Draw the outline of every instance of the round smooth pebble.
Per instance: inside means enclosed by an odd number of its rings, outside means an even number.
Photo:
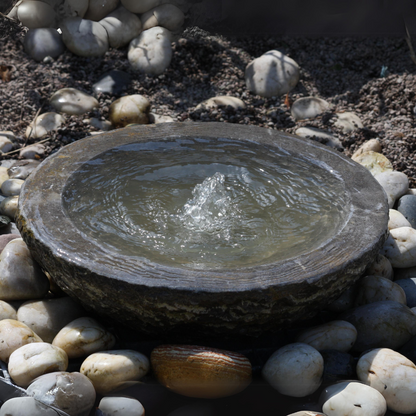
[[[408,178],[404,173],[396,171],[387,171],[375,175],[375,178],[383,188],[386,193],[388,200],[389,208],[393,208],[396,200],[402,196],[408,191],[409,187],[409,182]]]
[[[362,153],[357,156],[351,159],[363,166],[371,172],[373,176],[385,172],[392,172],[393,168],[391,163],[383,154],[372,151],[368,151]]]
[[[166,123],[175,121],[172,117],[163,115],[160,115],[150,112],[148,116],[149,118],[149,123],[154,124]]]
[[[117,70],[113,70],[100,77],[98,81],[93,85],[93,89],[95,93],[107,93],[116,95],[121,93],[125,89],[129,86],[131,82],[131,78],[129,74],[123,71]]]
[[[66,49],[61,36],[55,28],[36,28],[28,31],[25,36],[23,44],[25,52],[32,58],[38,62],[43,61],[47,57],[58,58]]]
[[[16,161],[12,166],[8,168],[7,172],[9,176],[10,179],[21,179],[23,180],[27,178],[32,172],[40,163],[39,161],[33,160],[19,160],[21,161]]]
[[[383,347],[395,349],[399,348],[411,339],[416,333],[416,315],[406,306],[400,303],[393,301],[381,301],[357,307],[340,315],[339,318],[347,321],[353,324],[357,330],[357,339],[352,350],[360,352],[373,348]]]
[[[16,300],[24,300],[44,297],[49,290],[49,282],[47,278],[41,271],[39,267],[33,260],[29,250],[22,238],[16,238],[9,242],[3,250],[0,256],[0,299],[5,301]]]
[[[84,19],[95,21],[98,21],[104,18],[109,14],[116,9],[119,3],[119,0],[88,0],[88,8],[84,16]]]
[[[374,262],[366,269],[367,275],[374,275],[381,276],[387,279],[392,280],[393,280],[394,276],[393,268],[389,260],[384,256],[380,254],[378,254]]]
[[[55,13],[52,7],[48,4],[44,2],[40,1],[25,1],[18,6],[17,13],[18,18],[22,24],[30,29],[39,28],[44,28],[51,27],[55,20]]]
[[[100,120],[97,118],[93,118],[95,117],[92,118],[83,120],[83,123],[88,124],[95,128],[100,130],[101,131],[108,131],[112,129],[113,127],[110,121],[104,120]]]
[[[271,50],[249,63],[245,70],[245,81],[248,90],[260,96],[265,97],[280,96],[289,92],[297,85],[300,75],[299,65],[292,59],[286,56],[282,53],[276,50]]]
[[[217,349],[190,345],[161,345],[153,350],[151,354],[151,362],[154,373],[161,384],[174,392],[188,397],[209,398],[217,398],[229,396],[241,392],[250,384],[252,376],[252,368],[248,359],[240,353]]]
[[[302,127],[295,130],[295,134],[301,137],[307,138],[311,138],[315,137],[322,140],[324,144],[332,148],[343,150],[343,146],[340,140],[331,133],[327,131],[320,129],[312,127]]]
[[[64,4],[60,7],[62,10],[62,16],[67,17],[78,17],[83,18],[88,8],[88,2],[84,0],[65,0]]]
[[[387,410],[386,400],[380,392],[374,388],[362,383],[351,381],[345,381],[327,387],[321,394],[320,400],[323,404],[322,409],[325,415],[330,416],[383,416]]]
[[[356,378],[355,371],[356,363],[354,357],[348,353],[338,351],[334,350],[324,350],[320,352],[324,360],[323,384],[326,385],[332,384],[341,380],[350,380]]]
[[[163,0],[143,0],[139,1],[135,0],[121,0],[122,5],[127,9],[133,13],[138,14],[142,14],[155,7],[161,4]]]
[[[321,385],[324,367],[324,363],[322,355],[314,348],[308,344],[300,343],[293,343],[285,346],[274,352],[265,364],[262,370],[262,374],[266,381],[281,394],[294,397],[305,397],[315,392]]]
[[[370,139],[364,143],[356,150],[352,156],[352,158],[354,161],[357,157],[366,152],[372,151],[377,153],[381,153],[382,149],[380,141],[377,139]]]
[[[62,38],[64,43],[69,50],[76,55],[87,57],[96,57],[104,55],[107,51],[109,47],[109,42],[107,32],[105,28],[100,23],[75,17],[73,18],[68,18],[61,22],[60,28],[62,31]]]
[[[357,290],[357,286],[355,283],[354,285],[345,290],[338,298],[327,306],[326,309],[333,312],[344,312],[354,307]]]
[[[62,348],[68,355],[69,359],[83,357],[98,351],[107,350],[111,349],[115,343],[115,337],[93,318],[83,317],[72,321],[59,331],[51,344]]]
[[[140,18],[123,7],[119,7],[105,17],[99,22],[107,31],[110,47],[115,48],[119,48],[125,46],[133,39],[140,35],[142,28],[142,24]]]
[[[26,387],[36,378],[46,373],[66,370],[68,366],[68,358],[66,353],[62,349],[45,342],[35,342],[37,343],[26,344],[14,351],[9,357],[8,370],[9,373],[14,382],[19,386]]]
[[[26,138],[40,138],[46,135],[51,131],[59,128],[65,120],[63,116],[54,112],[47,112],[37,117],[27,128],[25,134]]]
[[[1,166],[0,167],[0,187],[2,183],[10,178],[8,174],[8,168]]]
[[[384,397],[387,403],[389,409],[399,413],[408,414],[416,412],[416,367],[414,363],[399,353],[387,348],[379,348],[368,352],[361,356],[357,364],[357,372],[358,378],[381,393]]]
[[[32,397],[15,397],[6,401],[1,407],[0,412],[0,416],[56,416],[57,414],[55,410],[41,403]]]
[[[42,342],[42,339],[36,334],[26,325],[16,320],[10,319],[0,320],[0,361],[8,362],[10,355],[16,350],[26,344]]]
[[[165,28],[170,31],[174,32],[180,29],[184,23],[185,17],[184,13],[176,6],[173,4],[162,4],[142,14],[140,17],[143,26],[143,30],[146,30],[156,26],[160,26]]]
[[[389,300],[398,302],[406,305],[406,295],[403,289],[396,283],[390,280],[380,276],[365,276],[360,279],[358,283],[358,291],[356,299],[356,306],[359,306],[376,302]]]
[[[398,201],[397,205],[397,209],[409,222],[411,227],[416,228],[416,195],[403,195]]]
[[[310,96],[308,97],[303,97],[298,99],[292,104],[291,109],[291,115],[296,121],[299,120],[315,118],[316,117],[329,109],[330,109],[330,104],[326,101],[322,99],[317,97]]]
[[[10,304],[4,301],[0,301],[0,320],[7,319],[17,320],[17,312],[15,308]]]
[[[357,337],[357,329],[350,323],[345,321],[335,320],[324,324],[303,330],[297,336],[296,341],[298,342],[307,344],[319,351],[329,349],[344,352],[348,352],[354,344]]]
[[[406,298],[406,303],[409,308],[411,308],[416,307],[416,278],[409,278],[405,279],[400,279],[395,281],[396,284],[402,288],[405,294]]]
[[[4,181],[1,186],[1,192],[5,197],[19,195],[21,190],[21,188],[24,182],[24,180],[18,179],[9,179],[5,181]]]
[[[344,133],[347,133],[363,128],[363,125],[358,115],[352,112],[345,112],[343,113],[336,113],[337,120],[335,121],[334,125],[337,127],[342,129]]]
[[[212,97],[202,102],[196,106],[195,110],[202,109],[213,108],[217,108],[220,106],[229,106],[235,109],[235,110],[247,108],[246,107],[245,103],[240,99],[236,97],[230,96],[215,96],[217,97]]]
[[[402,227],[390,230],[388,237],[383,246],[380,252],[382,254],[388,258],[394,268],[408,268],[416,266],[416,229],[409,227]]]
[[[129,397],[117,396],[107,396],[109,397],[104,397],[99,401],[98,409],[102,411],[104,415],[109,416],[117,416],[121,415],[126,416],[145,416],[145,410],[142,404],[137,399]]]
[[[149,124],[149,119],[148,115],[150,108],[150,102],[142,95],[135,94],[122,97],[114,101],[111,105],[109,111],[109,118],[114,127],[124,127],[131,123],[144,124]]]
[[[0,215],[4,215],[14,220],[17,211],[18,205],[18,196],[10,196],[12,197],[7,197],[3,200],[1,201],[0,206]]]
[[[396,228],[407,227],[412,227],[412,226],[402,213],[394,209],[389,209],[389,214],[388,229],[391,230]]]
[[[133,69],[151,75],[159,75],[163,73],[170,64],[172,57],[171,35],[170,31],[159,26],[157,26],[144,31],[130,42],[128,49],[128,59]]]
[[[73,115],[81,115],[86,113],[90,111],[99,106],[98,102],[94,97],[74,88],[65,88],[57,91],[52,95],[50,99],[50,103],[57,111]]]
[[[17,319],[24,323],[40,336],[46,342],[52,343],[55,337],[63,327],[76,319],[85,316],[86,311],[82,306],[66,295],[65,297],[40,300],[33,300],[23,303],[19,308],[17,312]]]
[[[28,394],[41,402],[63,410],[71,416],[88,416],[95,403],[96,394],[93,386],[89,379],[83,375],[77,372],[53,372],[39,377],[32,382],[27,389]]]
[[[80,372],[89,378],[93,384],[97,393],[105,395],[110,392],[123,387],[128,382],[137,381],[149,372],[150,364],[148,358],[139,352],[131,350],[112,350],[114,351],[100,352],[92,354],[85,359],[81,366]]]
[[[13,149],[13,145],[12,141],[7,138],[0,135],[0,152],[5,153],[6,153],[12,150]]]
[[[28,159],[40,159],[45,153],[45,146],[42,144],[37,143],[23,148],[20,150],[19,155],[21,158]]]

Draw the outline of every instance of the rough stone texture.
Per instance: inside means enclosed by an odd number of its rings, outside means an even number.
[[[64,291],[81,301],[84,306],[146,332],[190,330],[213,333],[243,334],[264,332],[300,319],[307,319],[337,297],[358,279],[367,265],[373,261],[385,239],[388,219],[387,200],[381,188],[369,172],[342,155],[317,143],[265,129],[220,123],[168,123],[153,125],[133,126],[81,141],[62,150],[46,160],[26,181],[21,192],[17,224],[37,261],[52,275]],[[137,263],[137,259],[122,255],[112,256],[91,240],[86,240],[61,211],[61,193],[69,176],[85,162],[107,149],[136,141],[159,140],[177,136],[224,137],[231,139],[254,140],[263,145],[282,147],[291,153],[315,160],[320,160],[346,179],[345,189],[350,195],[355,214],[347,220],[342,230],[322,246],[296,258],[255,267],[247,267],[234,271],[191,270],[151,264]],[[61,250],[61,244],[65,244],[65,250]],[[55,220],[59,216],[59,225]]]

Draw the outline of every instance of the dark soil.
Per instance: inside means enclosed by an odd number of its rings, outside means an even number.
[[[389,158],[395,169],[408,174],[412,188],[416,186],[416,99],[416,65],[410,58],[409,47],[404,38],[313,38],[275,37],[225,38],[221,36],[213,36],[196,28],[188,28],[173,44],[173,57],[170,67],[160,76],[149,76],[133,71],[127,60],[127,48],[111,50],[98,59],[77,57],[68,51],[51,63],[36,63],[24,53],[22,45],[24,30],[14,29],[13,35],[4,36],[0,41],[0,68],[9,68],[10,77],[0,81],[0,130],[11,130],[17,136],[16,149],[40,140],[26,140],[24,135],[26,128],[38,112],[53,111],[48,102],[51,95],[60,88],[73,87],[92,94],[92,85],[104,73],[112,69],[118,69],[130,73],[133,80],[131,86],[123,94],[142,94],[150,100],[153,112],[160,115],[168,115],[179,122],[196,121],[219,121],[232,123],[251,124],[292,133],[300,126],[312,126],[331,130],[342,141],[347,155],[351,155],[363,142],[371,138],[380,138],[383,154]],[[312,120],[294,122],[284,97],[263,98],[248,91],[245,86],[244,71],[249,61],[272,49],[280,50],[295,60],[301,68],[300,82],[288,96],[292,102],[300,97],[315,95],[335,105],[332,111]],[[57,151],[62,146],[90,135],[95,129],[82,121],[92,116],[108,120],[109,105],[119,97],[102,93],[98,97],[100,108],[82,116],[68,116],[63,127],[48,136],[46,156]],[[239,111],[223,108],[207,111],[195,111],[196,104],[215,95],[231,95],[241,98],[247,105],[246,109]],[[355,111],[362,121],[365,128],[346,134],[332,125],[334,112]],[[3,155],[1,159],[18,158],[19,152]]]

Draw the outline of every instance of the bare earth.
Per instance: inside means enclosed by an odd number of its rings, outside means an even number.
[[[26,140],[24,135],[26,128],[38,112],[54,111],[48,101],[51,95],[60,88],[73,87],[92,94],[92,86],[107,70],[118,69],[130,73],[133,79],[130,88],[122,94],[142,94],[150,100],[153,113],[168,115],[179,122],[196,121],[220,121],[232,123],[251,124],[292,133],[300,126],[311,126],[332,130],[344,145],[346,154],[350,155],[363,142],[371,138],[380,138],[384,155],[390,159],[395,169],[408,174],[412,188],[416,186],[416,106],[416,64],[411,60],[408,46],[404,38],[301,38],[275,37],[227,38],[211,35],[196,28],[188,28],[173,44],[173,58],[170,66],[163,75],[154,77],[134,72],[127,61],[127,48],[111,50],[98,59],[77,57],[68,51],[51,63],[37,63],[27,56],[22,48],[23,31],[6,35],[0,42],[0,61],[3,77],[0,81],[0,130],[11,130],[18,138],[16,149],[40,140]],[[297,122],[292,118],[284,96],[264,99],[251,93],[245,88],[244,71],[249,61],[272,49],[277,49],[293,58],[301,68],[300,82],[288,96],[292,102],[301,97],[315,95],[335,105],[331,111],[315,119]],[[63,127],[47,136],[50,140],[45,143],[48,155],[65,145],[88,136],[94,129],[82,121],[93,116],[107,120],[109,106],[118,96],[102,94],[97,97],[101,108],[83,116],[68,116]],[[203,112],[194,110],[199,102],[217,95],[232,95],[241,98],[247,105],[246,109],[239,111],[223,108]],[[355,111],[362,120],[364,128],[356,132],[345,134],[332,125],[335,112]],[[18,158],[18,151],[1,159]],[[380,76],[383,67],[387,68],[386,76]]]

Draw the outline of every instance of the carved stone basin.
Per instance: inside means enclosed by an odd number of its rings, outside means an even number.
[[[132,126],[75,142],[48,158],[25,182],[19,201],[18,226],[34,257],[64,291],[81,302],[85,307],[126,325],[148,333],[188,333],[257,335],[311,317],[356,281],[376,256],[385,239],[388,217],[388,206],[384,192],[368,171],[343,155],[318,143],[269,129],[221,123],[168,123],[159,125]],[[213,172],[218,168],[234,179],[234,170],[241,173],[238,184],[246,186],[249,196],[253,187],[268,187],[258,200],[260,205],[254,210],[272,221],[262,228],[255,214],[247,214],[247,208],[240,209],[237,216],[255,224],[248,233],[238,224],[236,232],[232,227],[214,233],[197,247],[192,240],[190,246],[177,242],[182,229],[176,229],[170,237],[157,230],[141,236],[142,225],[156,212],[153,205],[143,205],[148,198],[149,178],[160,177],[162,191],[156,192],[162,205],[167,194],[174,204],[176,192],[188,192],[191,196],[185,206],[195,213],[195,188],[193,200],[190,189],[202,182],[201,169],[212,179],[219,179]],[[300,172],[292,189],[282,182],[285,177],[291,185],[291,166]],[[217,221],[224,213],[220,210],[213,214],[218,204],[218,197],[207,211]],[[239,209],[236,201],[227,196],[221,195],[229,204],[227,209]],[[315,207],[315,194],[322,194],[323,208]],[[193,184],[190,188],[176,183],[177,176]],[[247,249],[238,239],[249,241],[251,257],[245,254]],[[184,214],[183,208],[165,217],[171,219]],[[238,235],[229,248],[227,240],[230,234]],[[127,212],[124,206],[132,197],[134,202]],[[278,237],[268,240],[274,226]],[[253,186],[264,173],[264,183]],[[198,257],[209,259],[195,262],[193,249]],[[295,232],[299,217],[305,220]],[[186,229],[190,220],[186,217],[182,225]],[[226,182],[221,192],[231,189]],[[298,216],[290,217],[293,206]],[[234,260],[234,251],[243,255]],[[253,179],[250,169],[260,176]],[[266,238],[259,239],[264,227]],[[275,205],[280,198],[283,205]],[[165,237],[170,241],[165,247]]]

